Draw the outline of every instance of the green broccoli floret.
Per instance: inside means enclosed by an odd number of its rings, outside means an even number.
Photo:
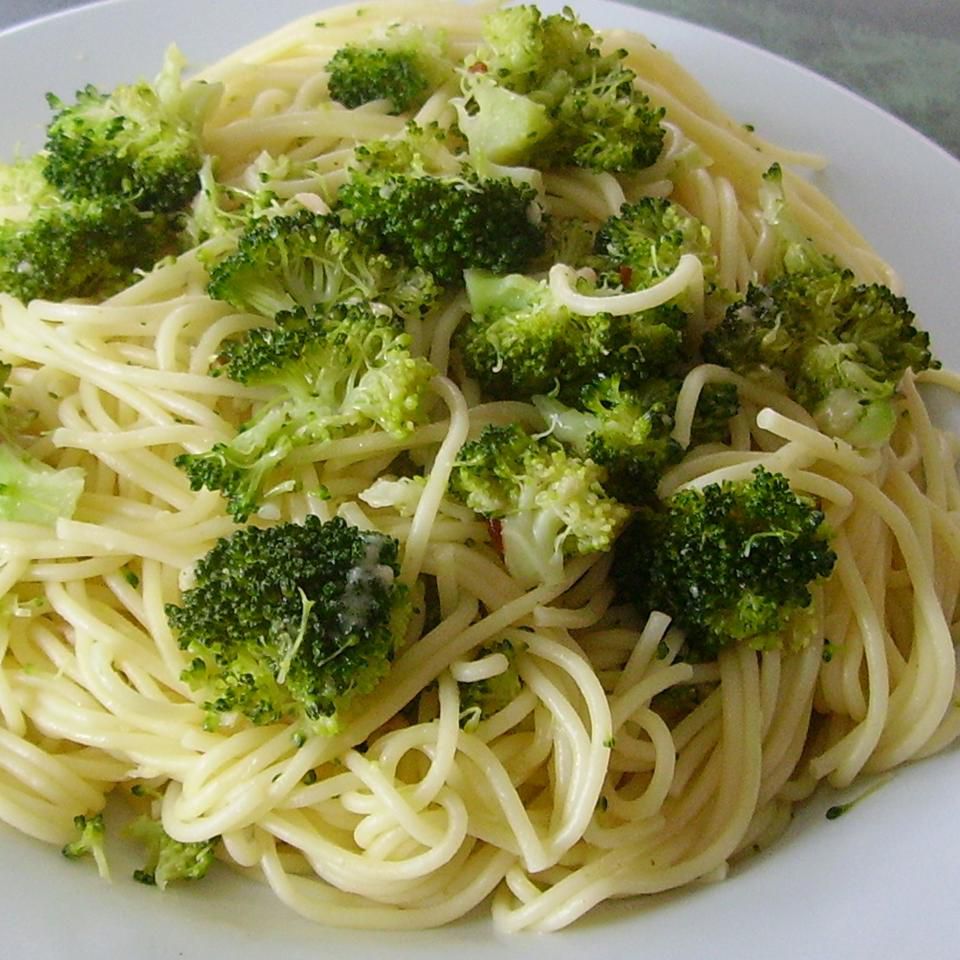
[[[680,490],[658,509],[641,508],[617,546],[614,573],[624,597],[645,613],[656,610],[669,614],[685,634],[690,659],[710,659],[729,643],[744,642],[758,649],[789,648],[805,641],[810,616],[811,584],[831,574],[836,557],[830,547],[822,513],[810,499],[793,493],[785,476],[757,467],[749,479]]]
[[[370,37],[361,43],[349,44],[337,50],[327,67],[329,75],[329,92],[331,99],[349,108],[354,108],[375,100],[389,100],[392,113],[397,114],[420,107],[433,90],[453,76],[453,65],[445,54],[439,36],[418,26],[395,24],[381,36]]]
[[[224,357],[228,374],[242,383],[277,387],[276,396],[260,405],[231,441],[217,443],[208,452],[179,455],[174,462],[187,473],[192,489],[219,489],[227,499],[229,512],[239,522],[245,521],[269,495],[291,489],[289,481],[267,482],[281,472],[290,453],[300,446],[325,442],[337,437],[380,429],[402,438],[425,420],[428,383],[437,372],[427,361],[410,354],[410,339],[392,317],[379,315],[362,304],[338,308],[320,318],[308,319],[301,315],[284,318],[284,325],[254,330],[226,350]]]
[[[138,271],[149,269],[165,256],[175,251],[176,230],[165,215],[144,214],[125,202],[79,199],[39,209],[25,221],[0,221],[0,288],[26,303],[38,297],[58,301],[74,297],[102,299],[127,287],[138,279]]]
[[[92,816],[79,815],[74,818],[74,823],[77,833],[76,839],[64,845],[61,852],[68,859],[75,860],[92,855],[102,879],[110,879],[110,873],[104,846],[105,838],[105,827],[102,812]]]
[[[420,67],[415,53],[408,50],[395,50],[351,44],[338,50],[327,66],[329,74],[329,91],[331,99],[349,108],[354,108],[375,100],[390,101],[391,113],[398,114],[421,104],[426,97],[429,87],[427,79]]]
[[[184,679],[205,693],[212,726],[223,713],[239,712],[257,724],[285,722],[302,723],[310,731],[333,735],[356,698],[371,693],[388,671],[398,643],[402,640],[411,611],[410,591],[396,579],[398,542],[378,533],[362,531],[337,518],[325,523],[311,514],[303,524],[283,523],[267,528],[247,527],[218,542],[195,567],[195,585],[184,592],[180,605],[169,605],[166,613],[183,649],[193,659]]]
[[[219,835],[204,841],[182,842],[172,839],[165,831],[160,822],[147,816],[140,816],[125,827],[124,834],[147,847],[147,860],[144,867],[134,871],[133,878],[137,881],[163,890],[171,882],[202,879],[208,872],[215,859],[216,849],[220,840]]]
[[[551,429],[551,434],[580,456],[589,458],[606,469],[608,474],[605,489],[622,502],[636,504],[647,502],[655,495],[656,485],[664,470],[681,459],[683,450],[671,435],[677,392],[676,382],[658,379],[648,381],[636,389],[623,389],[617,377],[590,382],[580,390],[575,406],[569,407],[554,397],[536,396],[535,402]]]
[[[482,721],[492,716],[514,701],[521,691],[523,684],[518,671],[516,661],[519,652],[511,641],[505,639],[483,646],[476,654],[477,659],[496,654],[502,654],[506,659],[508,664],[506,669],[497,675],[481,680],[468,682],[460,684],[460,724],[464,729],[473,730]]]
[[[44,175],[45,158],[41,153],[19,158],[10,164],[0,164],[0,219],[20,221],[25,220],[36,207],[45,207],[63,202],[63,197]]]
[[[684,254],[692,254],[698,257],[703,265],[705,286],[709,288],[717,275],[717,258],[710,248],[710,232],[698,220],[671,201],[661,198],[645,197],[632,204],[625,204],[618,215],[607,220],[597,232],[595,247],[602,285],[632,291],[645,289],[661,281],[675,270]]]
[[[616,376],[590,382],[581,388],[571,407],[554,397],[535,397],[534,402],[549,425],[552,435],[580,456],[589,458],[607,470],[606,490],[623,503],[644,503],[655,497],[657,485],[665,470],[679,461],[685,451],[673,437],[674,417],[681,380],[650,379],[634,388],[623,387]],[[693,444],[726,440],[728,433],[728,421],[737,412],[737,390],[728,384],[709,384],[702,392],[693,431]]]
[[[589,458],[606,469],[609,475],[603,487],[623,503],[642,504],[654,499],[657,484],[665,470],[680,460],[684,451],[672,436],[675,408],[682,381],[670,379],[651,379],[632,389],[623,387],[616,376],[591,382],[582,387],[569,406],[554,397],[539,396],[533,399],[546,420],[553,436],[569,447],[579,456]],[[723,384],[707,386],[703,391],[694,424],[694,443],[725,440],[728,434],[727,423],[737,410],[738,402],[736,388]]]
[[[793,218],[785,194],[782,168],[775,162],[763,175],[758,198],[763,218],[774,232],[776,248],[763,279],[768,282],[783,273],[795,273],[812,272],[827,273],[837,271],[839,267],[835,260],[818,250],[812,239],[805,234]]]
[[[545,222],[545,249],[542,259],[533,265],[535,269],[542,269],[545,273],[553,264],[561,263],[576,268],[594,265],[595,258],[593,254],[597,229],[595,223],[579,218],[566,218],[550,217]]]
[[[505,178],[484,178],[467,169],[455,175],[429,173],[428,157],[421,150],[422,135],[414,129],[407,140],[369,144],[357,150],[357,163],[338,195],[339,217],[378,248],[405,259],[432,274],[442,284],[460,283],[464,269],[477,267],[502,273],[521,269],[544,252],[544,233],[534,187]]]
[[[142,212],[122,198],[66,199],[43,177],[43,159],[39,155],[0,167],[0,289],[26,302],[39,297],[60,301],[72,297],[103,298],[128,286],[137,278],[136,271],[151,268],[160,258],[179,249],[178,223],[172,216]]]
[[[466,286],[472,317],[459,329],[456,340],[468,373],[479,381],[493,396],[520,399],[554,391],[558,386],[564,390],[600,376],[620,376],[624,382],[635,383],[674,370],[683,359],[683,333],[688,317],[672,304],[618,318],[605,313],[588,316],[576,314],[557,299],[548,282],[515,273],[502,277],[479,271],[466,272]]]
[[[783,273],[767,286],[750,285],[744,299],[729,307],[721,324],[706,335],[702,349],[706,360],[722,364],[748,377],[782,377],[794,398],[810,411],[824,431],[860,447],[877,447],[888,441],[896,420],[894,401],[898,383],[907,368],[919,371],[938,365],[930,353],[928,334],[917,329],[907,302],[882,285],[858,283],[851,272],[837,269],[822,272]]]
[[[662,110],[652,107],[648,97],[635,86],[635,73],[623,65],[624,51],[601,55],[600,36],[568,10],[544,17],[532,4],[500,10],[487,17],[481,46],[462,72],[462,99],[457,102],[459,125],[468,140],[471,154],[496,163],[532,164],[538,167],[576,166],[605,171],[625,172],[650,166],[659,156],[663,143]]]
[[[740,406],[738,390],[734,384],[724,383],[712,383],[704,386],[700,393],[695,414],[691,426],[690,447],[710,443],[728,443],[730,439],[730,421],[737,413]]]
[[[85,471],[79,467],[71,467],[58,470],[28,455],[19,444],[19,436],[31,418],[30,413],[14,406],[10,399],[10,389],[6,384],[12,369],[10,365],[0,363],[0,520],[49,526],[55,525],[58,518],[72,518],[85,483]]]
[[[254,219],[240,236],[236,250],[210,269],[209,296],[228,302],[236,308],[270,317],[299,309],[311,315],[348,301],[379,302],[404,317],[418,316],[431,307],[440,292],[431,276],[418,267],[409,267],[396,258],[382,253],[332,215],[322,215],[303,209],[292,214]]]
[[[603,487],[606,472],[594,462],[573,457],[552,437],[535,438],[515,424],[505,427],[487,426],[478,439],[463,446],[450,480],[450,492],[476,512],[497,522],[506,564],[512,576],[524,586],[555,582],[563,577],[565,557],[609,550],[628,515],[627,509],[608,496]]]
[[[104,93],[89,85],[77,92],[75,103],[67,104],[51,93],[47,101],[56,112],[47,129],[45,175],[65,196],[72,198],[126,197],[142,210],[169,212],[182,210],[199,188],[198,173],[204,160],[199,137],[203,123],[219,92],[219,87],[202,83],[181,83],[183,59],[175,49],[169,50],[163,69],[153,84],[143,81]]]
[[[436,122],[425,125],[418,124],[414,121],[407,121],[401,135],[370,140],[356,146],[350,171],[352,175],[376,179],[384,179],[391,174],[421,176],[437,175],[449,171],[450,153],[458,147],[450,129],[442,127]]]

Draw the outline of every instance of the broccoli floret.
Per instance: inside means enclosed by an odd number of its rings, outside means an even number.
[[[417,267],[408,267],[395,258],[380,252],[332,215],[322,215],[303,209],[292,214],[254,219],[240,236],[236,250],[212,268],[208,290],[211,297],[226,301],[237,308],[272,318],[282,313],[300,309],[311,315],[348,301],[380,302],[404,317],[420,316],[437,298],[439,291],[431,276]]]
[[[544,17],[536,7],[529,5],[496,11],[486,19],[482,44],[462,73],[462,98],[457,103],[460,127],[468,140],[471,154],[496,163],[531,163],[539,167],[578,166],[597,170],[623,172],[650,166],[659,156],[663,143],[662,110],[652,107],[648,97],[635,86],[635,73],[623,65],[624,51],[601,55],[600,37],[569,10]]]
[[[138,271],[148,269],[165,256],[176,251],[177,228],[166,215],[145,214],[123,201],[77,199],[39,208],[25,221],[0,221],[0,289],[25,302],[38,298],[62,301],[73,297],[102,299],[127,287],[138,278]]]
[[[607,220],[598,231],[595,243],[601,283],[606,286],[632,291],[645,289],[661,281],[675,270],[684,254],[695,254],[703,263],[705,286],[709,287],[716,277],[717,259],[711,250],[709,231],[697,219],[668,199],[645,197],[635,203],[623,205],[618,215]]]
[[[549,424],[553,436],[570,447],[581,457],[588,457],[608,471],[605,488],[620,501],[633,504],[644,503],[654,496],[657,482],[665,469],[680,460],[683,450],[671,436],[677,389],[675,382],[663,380],[650,380],[637,389],[623,389],[617,377],[590,382],[580,390],[576,407],[569,407],[552,397],[537,397],[534,401]]]
[[[654,499],[657,484],[666,469],[680,460],[684,451],[673,438],[674,412],[681,384],[679,380],[651,379],[632,389],[623,387],[616,376],[591,382],[581,388],[570,407],[554,397],[540,396],[533,399],[546,420],[554,436],[580,456],[589,458],[606,469],[609,475],[603,487],[623,503],[642,504]],[[727,421],[736,413],[738,400],[735,388],[723,385],[709,385],[703,390],[694,423],[694,443],[727,439]]]
[[[427,387],[436,370],[424,359],[411,356],[410,339],[391,317],[380,316],[361,304],[340,308],[311,321],[301,315],[286,319],[285,326],[255,329],[225,351],[227,373],[242,383],[277,387],[276,397],[261,404],[232,441],[216,443],[208,452],[180,455],[174,462],[187,473],[192,489],[219,489],[227,499],[230,514],[241,523],[259,508],[266,496],[290,489],[289,483],[266,484],[282,469],[289,454],[298,447],[379,428],[402,438],[426,419]]]
[[[142,212],[122,198],[65,199],[43,176],[42,158],[38,155],[0,167],[0,289],[25,302],[41,297],[60,301],[72,297],[105,297],[135,282],[137,270],[150,268],[163,257],[179,248],[179,224],[174,216]]]
[[[907,302],[882,285],[858,283],[851,272],[835,269],[824,272],[783,273],[767,286],[750,285],[743,301],[730,305],[720,326],[707,334],[703,347],[704,357],[750,377],[781,376],[795,399],[811,412],[823,431],[861,447],[877,447],[888,440],[896,421],[894,402],[897,384],[907,368],[919,371],[937,365],[930,352],[928,334],[917,329]]]
[[[0,219],[21,221],[26,219],[35,207],[43,207],[62,202],[62,197],[55,187],[44,176],[45,159],[41,153],[20,158],[9,164],[0,164]]]
[[[137,881],[163,890],[171,882],[202,879],[208,872],[215,859],[216,849],[220,840],[219,835],[205,841],[182,842],[172,839],[165,831],[160,822],[147,816],[140,816],[125,827],[124,834],[147,847],[147,860],[144,867],[134,871],[133,878]]]
[[[439,37],[420,27],[399,24],[391,26],[382,36],[368,38],[365,42],[349,44],[337,50],[327,67],[329,75],[329,92],[331,99],[349,108],[354,108],[375,100],[389,100],[392,113],[396,114],[420,107],[434,89],[453,76],[453,65],[445,55]]]
[[[420,67],[416,54],[408,50],[388,50],[383,48],[352,44],[339,49],[327,65],[329,75],[329,91],[331,99],[349,108],[355,108],[371,101],[386,100],[390,102],[391,113],[398,114],[421,104],[426,97],[429,87],[427,79]]]
[[[566,557],[608,550],[627,517],[627,509],[607,495],[603,486],[605,471],[592,461],[579,459],[567,453],[561,444],[551,437],[535,438],[515,424],[505,427],[487,426],[478,439],[463,446],[450,480],[451,493],[476,512],[498,522],[506,565],[512,576],[525,586],[561,580]]]
[[[477,267],[503,273],[523,269],[544,251],[544,234],[536,192],[530,185],[505,178],[484,178],[467,169],[458,174],[433,175],[427,172],[428,164],[419,144],[423,138],[413,131],[413,139],[371,144],[357,151],[358,161],[338,195],[340,218],[380,249],[400,257],[431,273],[442,284],[460,283],[463,269]]]
[[[737,413],[740,407],[738,390],[734,384],[726,383],[712,383],[704,386],[700,393],[695,414],[691,426],[690,446],[711,443],[728,443],[730,438],[730,421]]]
[[[411,611],[410,591],[396,580],[398,543],[390,537],[352,527],[339,517],[324,523],[311,514],[303,524],[283,523],[267,528],[247,527],[218,542],[195,567],[195,585],[184,593],[180,605],[168,605],[167,614],[181,646],[193,660],[184,677],[205,695],[212,725],[224,713],[239,712],[255,723],[295,722],[317,733],[334,734],[356,698],[371,692],[387,673],[398,643],[402,640]]]
[[[401,135],[367,141],[356,146],[350,173],[355,176],[383,179],[392,174],[421,176],[438,175],[443,172],[449,172],[449,153],[457,147],[456,142],[451,140],[451,131],[435,123],[421,125],[408,120]]]
[[[597,230],[597,226],[592,222],[578,218],[563,218],[551,217],[545,221],[546,234],[544,256],[533,266],[546,272],[553,264],[561,263],[576,268],[592,266],[595,260],[593,254]]]
[[[97,866],[100,876],[104,879],[109,879],[110,873],[104,846],[105,838],[105,827],[102,812],[92,816],[79,815],[74,818],[74,823],[77,833],[76,839],[64,845],[61,852],[67,859],[76,860],[88,856],[92,856]]]
[[[198,176],[203,160],[200,138],[201,127],[219,92],[218,87],[201,83],[181,83],[183,59],[175,49],[169,51],[162,71],[153,84],[143,81],[104,93],[89,85],[77,92],[75,103],[67,104],[51,93],[47,101],[56,112],[47,129],[45,175],[65,196],[72,198],[126,197],[142,210],[165,212],[182,210],[199,188]]]
[[[51,526],[60,518],[72,518],[85,483],[85,471],[79,467],[71,467],[58,470],[28,455],[19,445],[19,435],[31,418],[30,413],[12,405],[7,381],[12,369],[10,365],[0,363],[0,520]]]
[[[672,371],[682,361],[683,333],[688,317],[672,304],[619,318],[603,313],[590,316],[577,315],[557,299],[548,282],[516,273],[502,277],[479,271],[468,271],[465,280],[472,315],[458,332],[456,340],[468,372],[494,396],[519,399],[552,392],[558,385],[564,390],[600,376],[621,376],[625,382],[637,382]]]
[[[212,238],[223,238],[223,242],[199,251],[199,259],[210,269],[225,255],[230,240],[235,250],[238,235],[256,226],[263,218],[295,214],[307,206],[303,201],[311,196],[322,200],[327,194],[315,160],[295,158],[288,154],[273,155],[263,150],[246,168],[240,181],[223,182],[218,179],[217,157],[207,156],[199,172],[199,189],[183,218],[183,232],[191,246],[197,246]]]
[[[662,149],[663,130],[660,124],[665,111],[651,107],[648,97],[634,86],[634,72],[618,63],[603,75],[600,71],[587,81],[576,85],[560,102],[553,117],[554,133],[545,143],[549,165],[556,166],[567,164],[600,171],[627,172],[647,167],[656,162]]]
[[[785,195],[782,168],[775,162],[763,175],[758,197],[762,216],[774,233],[776,241],[776,248],[763,278],[768,282],[783,273],[796,273],[811,272],[828,273],[840,268],[836,261],[819,251],[812,239],[805,235],[793,218]]]
[[[507,661],[507,668],[495,676],[480,680],[460,684],[460,726],[471,731],[482,721],[492,716],[514,701],[521,691],[523,684],[518,671],[516,662],[519,651],[509,640],[504,639],[487,645],[477,651],[477,659],[497,654],[503,655]]]
[[[749,479],[680,490],[658,509],[641,508],[617,546],[614,571],[622,593],[644,613],[657,610],[667,613],[684,632],[690,659],[710,659],[729,643],[744,642],[758,649],[788,648],[804,641],[810,614],[811,584],[830,575],[836,558],[829,545],[823,514],[809,498],[793,493],[785,476],[757,467]]]

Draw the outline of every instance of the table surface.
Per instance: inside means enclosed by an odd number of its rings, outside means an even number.
[[[960,0],[638,0],[635,5],[680,17],[728,33],[802,63],[852,89],[901,118],[960,158],[960,110],[955,109],[960,92]],[[0,29],[84,4],[82,0],[4,0],[0,5]]]

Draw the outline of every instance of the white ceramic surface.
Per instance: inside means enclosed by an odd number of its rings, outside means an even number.
[[[6,960],[86,960],[90,958],[296,960],[324,956],[430,960],[453,957],[509,959],[550,954],[554,960],[612,957],[713,960],[887,960],[956,960],[960,955],[960,831],[956,797],[960,783],[960,751],[906,769],[845,817],[828,823],[822,811],[837,798],[817,798],[773,849],[742,866],[724,883],[598,910],[569,930],[544,938],[495,936],[485,913],[441,931],[413,934],[372,934],[320,929],[288,912],[263,889],[220,868],[202,884],[160,892],[126,880],[134,864],[123,850],[113,851],[114,883],[104,886],[91,868],[65,861],[57,852],[0,826],[0,955]],[[945,362],[960,367],[960,339],[953,329],[960,317],[960,163],[892,117],[825,80],[741,42],[677,21],[611,3],[583,0],[579,12],[597,27],[619,25],[643,31],[692,70],[732,113],[772,140],[828,154],[832,167],[816,178],[901,273],[912,303]],[[87,82],[109,85],[155,73],[167,42],[175,40],[197,67],[322,3],[303,0],[109,0],[0,35],[0,154],[8,158],[18,144],[31,151],[41,144],[45,90],[65,95]]]

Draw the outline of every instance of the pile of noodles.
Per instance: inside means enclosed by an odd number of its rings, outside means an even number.
[[[162,791],[162,826],[182,842],[221,836],[220,857],[262,879],[287,906],[324,924],[419,929],[452,921],[489,897],[498,928],[552,930],[568,924],[599,902],[722,877],[739,854],[770,842],[821,780],[839,787],[942,749],[960,733],[953,630],[960,584],[958,441],[934,427],[911,375],[902,383],[902,417],[888,448],[863,454],[819,433],[810,415],[788,398],[717,367],[699,365],[687,376],[677,409],[677,436],[684,438],[704,383],[735,382],[742,398],[729,445],[694,449],[664,478],[660,492],[747,475],[761,463],[822,503],[838,558],[833,576],[816,590],[817,634],[796,653],[732,648],[706,664],[676,660],[683,638],[659,612],[645,620],[613,602],[608,555],[570,561],[563,582],[527,591],[511,580],[481,518],[445,495],[447,479],[461,445],[488,423],[543,424],[530,404],[483,402],[451,352],[451,337],[467,311],[466,297],[454,292],[407,332],[438,370],[436,419],[401,441],[378,431],[296,451],[296,484],[258,522],[337,516],[400,539],[404,579],[435,599],[436,617],[415,623],[388,676],[336,737],[296,738],[292,727],[235,721],[207,731],[201,696],[180,679],[186,660],[164,616],[194,562],[235,528],[217,492],[192,492],[173,458],[231,438],[258,392],[208,372],[224,341],[263,321],[206,296],[207,273],[192,250],[104,303],[21,303],[0,295],[0,356],[13,364],[16,401],[39,411],[32,453],[55,467],[81,466],[88,479],[76,515],[49,528],[0,523],[0,819],[33,837],[60,845],[72,836],[74,815],[101,810],[107,795],[141,781]],[[709,227],[722,286],[740,291],[767,272],[776,242],[757,205],[761,176],[774,160],[783,164],[790,211],[805,232],[865,282],[898,282],[834,206],[794,170],[819,161],[773,147],[725,115],[672,58],[640,36],[617,32],[607,42],[625,48],[640,85],[666,113],[665,151],[654,167],[625,177],[565,169],[543,175],[547,213],[601,221],[641,196],[670,196]],[[280,198],[330,196],[343,181],[356,142],[400,133],[406,121],[375,104],[350,111],[328,101],[325,66],[336,49],[400,17],[443,30],[456,57],[475,50],[486,8],[390,1],[304,18],[205,71],[226,91],[203,136],[222,180],[255,189],[262,153],[314,161],[309,177],[273,183]],[[461,724],[460,686],[505,670],[506,658],[480,649],[502,639],[516,641],[521,688],[509,706],[474,726]],[[416,510],[400,512],[364,494],[402,453],[426,466],[427,481]],[[414,119],[451,124],[453,86],[433,94]],[[656,708],[691,689],[699,694],[683,711]],[[957,383],[949,373],[917,377]]]

